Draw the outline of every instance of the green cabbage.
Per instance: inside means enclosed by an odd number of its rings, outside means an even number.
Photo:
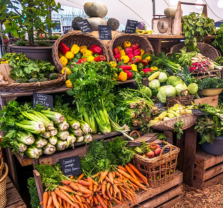
[[[149,87],[152,89],[158,89],[160,87],[160,83],[159,80],[155,79],[153,80],[149,83]]]
[[[176,88],[176,94],[179,95],[181,91],[187,89],[187,87],[185,83],[184,84],[180,84],[176,85],[175,90]]]
[[[174,76],[170,76],[167,80],[166,84],[169,85],[173,86],[174,87],[175,87],[179,84],[184,84],[184,83],[180,77]]]
[[[193,95],[195,95],[198,91],[198,85],[196,83],[192,83],[188,85],[188,89],[190,94]]]
[[[159,75],[158,79],[160,83],[165,83],[167,80],[168,79],[166,73],[162,72],[159,74]]]
[[[166,94],[165,87],[161,87],[157,95],[157,97],[161,103],[166,103]]]
[[[166,98],[169,97],[175,97],[176,95],[176,91],[174,87],[170,85],[165,86],[161,87],[157,95],[157,96],[161,103],[166,103]]]
[[[144,86],[140,89],[140,93],[141,92],[147,96],[147,97],[151,98],[152,94],[152,92],[150,88],[145,86]]]

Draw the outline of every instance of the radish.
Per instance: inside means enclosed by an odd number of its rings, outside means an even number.
[[[156,156],[160,155],[161,150],[162,149],[158,148],[155,150],[155,154]]]
[[[160,145],[158,143],[156,146],[156,149],[160,148]]]

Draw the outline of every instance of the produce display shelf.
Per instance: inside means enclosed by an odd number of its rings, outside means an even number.
[[[194,176],[194,187],[196,188],[203,189],[211,185],[215,185],[219,183],[222,183],[223,177],[223,155],[216,156],[209,154],[205,152],[200,149],[198,149],[196,153],[195,163]]]
[[[176,35],[160,34],[152,34],[150,35],[145,35],[147,38],[152,39],[185,39],[185,36],[183,35]],[[205,36],[204,39],[215,39],[215,36],[213,35],[207,35],[209,36]]]
[[[25,208],[27,207],[21,197],[13,184],[9,178],[10,177],[7,177],[6,192],[7,199],[7,203],[5,208]]]

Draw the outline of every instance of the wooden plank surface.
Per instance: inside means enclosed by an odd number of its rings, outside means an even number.
[[[201,104],[201,105],[206,104],[206,103],[215,107],[219,106],[218,105],[218,95],[215,96],[205,97],[204,98],[196,99],[195,98],[194,102],[196,105]]]
[[[159,187],[155,188],[149,188],[148,191],[142,191],[138,193],[137,192],[136,200],[137,204],[145,201],[157,195],[162,193],[162,192],[166,191],[171,188],[177,186],[177,185],[182,183],[183,181],[183,173],[177,170],[176,171],[176,177],[171,181],[164,184]],[[123,204],[121,205],[117,205],[113,207],[115,208],[126,208],[126,205]],[[128,203],[127,202],[127,206],[129,206],[131,207],[135,205],[136,204]],[[178,193],[179,195],[180,193],[180,189]],[[158,206],[159,204],[155,205]]]
[[[171,207],[180,201],[182,197],[180,194],[179,196],[175,197],[169,201],[155,208],[170,208]]]
[[[35,182],[37,189],[39,200],[41,203],[43,200],[43,194],[44,190],[43,192],[43,187],[40,174],[39,173],[37,170],[33,170],[33,174],[34,176]],[[44,206],[42,205],[41,205],[41,208]]]
[[[165,134],[167,138],[166,139],[167,142],[173,145],[173,132],[171,131],[164,131],[164,135]]]
[[[6,208],[26,208],[26,206],[18,192],[13,184],[9,178],[7,178],[6,192],[7,200]]]
[[[185,39],[185,36],[183,35],[173,35],[157,34],[152,34],[150,35],[143,35],[145,36],[149,39]],[[215,39],[215,36],[211,35],[208,35],[207,37],[206,35],[204,39]]]

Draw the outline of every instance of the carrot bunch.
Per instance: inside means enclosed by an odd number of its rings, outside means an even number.
[[[126,204],[127,201],[131,201],[134,205],[136,202],[135,198],[136,192],[140,190],[140,189],[147,190],[146,186],[149,186],[148,182],[146,177],[142,175],[136,167],[130,163],[124,166],[118,166],[115,171],[109,172],[110,170],[102,171],[91,177],[87,177],[86,179],[83,179],[85,175],[81,174],[77,180],[62,180],[63,185],[58,187],[52,192],[48,191],[43,194],[43,208],[89,208],[93,207],[100,208],[104,208],[113,207],[113,203],[118,204]]]

